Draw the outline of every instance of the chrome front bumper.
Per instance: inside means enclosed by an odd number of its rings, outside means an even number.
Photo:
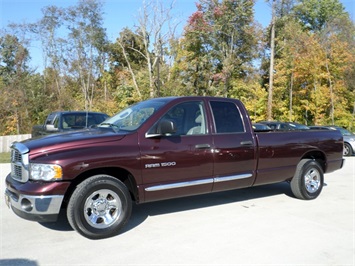
[[[7,189],[5,191],[5,201],[8,207],[15,211],[13,212],[22,218],[29,220],[41,222],[49,222],[56,221],[63,201],[64,197],[63,195],[48,195],[44,196],[22,195],[23,194],[18,195]]]

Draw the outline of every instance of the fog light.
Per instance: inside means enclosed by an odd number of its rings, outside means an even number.
[[[33,208],[33,207],[32,203],[27,199],[25,198],[21,200],[21,206],[24,211],[31,212]]]

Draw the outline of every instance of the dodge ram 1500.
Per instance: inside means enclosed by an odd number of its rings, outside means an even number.
[[[296,198],[310,200],[318,197],[324,184],[324,174],[340,169],[343,164],[343,138],[339,131],[318,131],[258,132],[254,131],[246,109],[240,101],[235,99],[212,97],[167,97],[147,100],[129,107],[94,128],[83,131],[51,135],[12,144],[11,156],[11,173],[7,174],[5,196],[7,204],[19,216],[26,219],[43,222],[56,220],[61,209],[65,210],[70,225],[83,236],[93,239],[105,238],[117,235],[130,218],[133,202],[141,203],[192,195],[243,188],[286,181],[290,183],[291,189]]]

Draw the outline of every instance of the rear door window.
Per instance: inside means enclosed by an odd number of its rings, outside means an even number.
[[[214,124],[216,133],[236,133],[245,132],[243,122],[239,110],[235,104],[231,102],[211,101],[210,103],[213,114],[214,120]]]

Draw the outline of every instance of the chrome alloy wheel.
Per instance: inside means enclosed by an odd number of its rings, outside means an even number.
[[[118,220],[121,214],[122,210],[122,203],[118,195],[114,191],[106,189],[101,189],[96,191],[95,191],[86,199],[84,207],[84,216],[87,222],[93,227],[99,229],[104,229],[109,227]]]
[[[321,175],[317,169],[313,168],[311,168],[306,174],[304,180],[306,189],[309,193],[313,193],[317,191],[320,188],[321,184]]]

